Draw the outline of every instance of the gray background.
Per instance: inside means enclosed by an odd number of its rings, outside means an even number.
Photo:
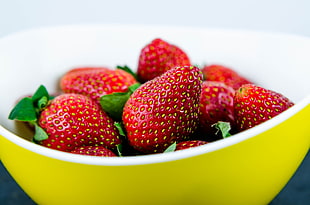
[[[151,1],[133,0],[51,0],[0,0],[0,37],[26,29],[48,26],[72,24],[102,23],[117,24],[137,24],[187,26],[217,28],[231,28],[288,33],[307,36],[310,37],[310,0],[189,0],[155,0]],[[310,156],[309,152],[306,158],[294,176],[282,191],[271,203],[271,205],[304,205],[309,204],[310,198]],[[34,204],[34,202],[19,188],[0,162],[0,204],[6,205],[25,204]]]

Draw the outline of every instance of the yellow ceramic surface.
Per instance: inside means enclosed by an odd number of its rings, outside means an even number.
[[[29,31],[0,40],[1,90],[0,158],[12,176],[31,198],[39,204],[106,204],[110,205],[119,204],[149,205],[168,204],[214,204],[267,204],[277,195],[297,169],[309,149],[310,143],[309,119],[310,113],[310,84],[305,80],[309,77],[310,61],[303,52],[310,50],[310,39],[292,36],[224,30],[155,27],[103,26],[86,26],[51,28]],[[45,82],[51,90],[55,87],[54,82],[68,67],[84,64],[109,64],[125,62],[134,66],[140,47],[154,36],[170,38],[182,47],[188,46],[188,52],[195,47],[196,62],[204,59],[235,65],[241,72],[264,85],[280,91],[296,101],[296,105],[273,119],[260,125],[226,139],[191,149],[170,153],[135,157],[105,158],[76,155],[53,150],[34,144],[14,134],[29,138],[29,134],[5,119],[15,99],[27,91],[33,91],[37,84]],[[37,80],[20,79],[9,92],[2,83],[13,82],[13,76],[18,71],[24,78],[32,76],[34,72],[42,78]],[[276,65],[280,66],[283,73],[282,77],[271,83],[269,73],[276,72],[270,69]],[[298,74],[290,73],[293,66]],[[288,80],[293,80],[292,86],[287,85]],[[123,32],[127,32],[128,36],[124,37]],[[246,67],[251,67],[250,72]],[[302,89],[296,89],[302,85]]]

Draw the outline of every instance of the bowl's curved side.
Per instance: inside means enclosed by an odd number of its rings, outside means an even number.
[[[310,142],[309,129],[305,123],[310,113],[310,104],[287,120],[268,130],[258,135],[228,147],[200,155],[173,161],[140,165],[122,166],[89,165],[70,162],[48,157],[35,153],[16,145],[4,137],[0,138],[0,150],[3,163],[20,186],[39,204],[141,204],[196,204],[268,204],[284,186],[293,174],[308,151]]]

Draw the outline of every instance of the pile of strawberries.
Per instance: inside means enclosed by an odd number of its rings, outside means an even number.
[[[206,65],[201,68],[194,66],[185,52],[178,47],[160,39],[155,39],[142,49],[139,58],[137,72],[131,71],[127,66],[111,69],[104,67],[81,67],[70,70],[64,74],[60,80],[61,93],[55,96],[49,94],[42,84],[33,95],[21,99],[10,113],[9,119],[27,122],[34,131],[33,142],[54,149],[77,154],[112,157],[113,156],[127,156],[168,152],[179,150],[202,145],[227,137],[257,125],[279,114],[293,105],[291,101],[283,95],[256,85],[232,69],[222,65]]]

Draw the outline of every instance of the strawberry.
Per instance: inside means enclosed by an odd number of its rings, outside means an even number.
[[[63,92],[68,93],[73,93],[82,94],[90,97],[98,102],[99,102],[100,97],[104,95],[109,94],[116,92],[123,92],[127,91],[128,87],[138,82],[136,80],[132,75],[121,69],[117,69],[113,70],[103,67],[79,67],[70,70],[65,74],[62,77],[60,81],[60,86]]]
[[[159,76],[145,83],[135,90],[125,105],[123,115],[123,121],[129,143],[133,147],[137,150],[144,153],[155,153],[162,152],[174,142],[185,140],[194,132],[198,124],[199,95],[201,91],[202,75],[198,67],[190,66],[179,66],[171,69]]]
[[[116,145],[121,143],[121,141],[117,130],[114,126],[114,122],[107,114],[103,112],[99,105],[86,96],[78,94],[64,94],[53,99],[49,105],[41,112],[38,120],[39,126],[45,130],[49,137],[45,140],[38,142],[42,145],[56,149],[68,151],[77,146],[86,145],[98,145],[105,146],[112,149],[116,147]]]
[[[69,152],[76,154],[86,155],[95,156],[109,157],[113,157],[118,156],[115,153],[108,149],[102,146],[80,146],[82,147],[77,147],[71,151]]]
[[[154,78],[162,74],[168,70],[177,66],[190,65],[190,60],[187,54],[182,50],[178,47],[167,42],[161,39],[155,39],[150,43],[148,44],[141,50],[139,58],[138,65],[137,73],[138,77],[141,82],[145,82]]]
[[[121,143],[121,141],[118,130],[114,125],[114,121],[105,113],[97,103],[87,96],[79,94],[62,94],[52,99],[48,94],[44,86],[41,86],[31,98],[27,97],[22,99],[15,107],[9,115],[9,119],[22,121],[26,121],[34,125],[35,129],[34,141],[44,146],[63,151],[70,151],[77,147],[84,145],[103,146],[112,149],[116,149],[116,146]]]
[[[240,87],[236,92],[234,98],[234,109],[237,127],[239,131],[245,130],[255,126],[270,119],[291,107],[295,104],[282,94],[281,94],[271,90],[251,84],[247,84]]]
[[[176,148],[175,151],[180,150],[188,149],[189,148],[200,146],[208,143],[207,141],[195,140],[191,140],[187,141],[183,141],[176,144]]]
[[[251,81],[242,76],[234,70],[233,69],[226,66],[214,64],[212,65],[208,65],[203,67],[202,70],[205,80],[210,81],[218,81],[223,82],[229,86],[233,87],[236,91],[241,85],[252,83]]]
[[[213,125],[219,121],[223,121],[228,122],[232,125],[234,124],[234,106],[233,101],[235,90],[231,87],[227,85],[222,82],[212,81],[203,81],[202,86],[202,91],[200,97],[200,101],[199,118],[201,131],[207,135],[211,135],[214,136],[217,130]]]

